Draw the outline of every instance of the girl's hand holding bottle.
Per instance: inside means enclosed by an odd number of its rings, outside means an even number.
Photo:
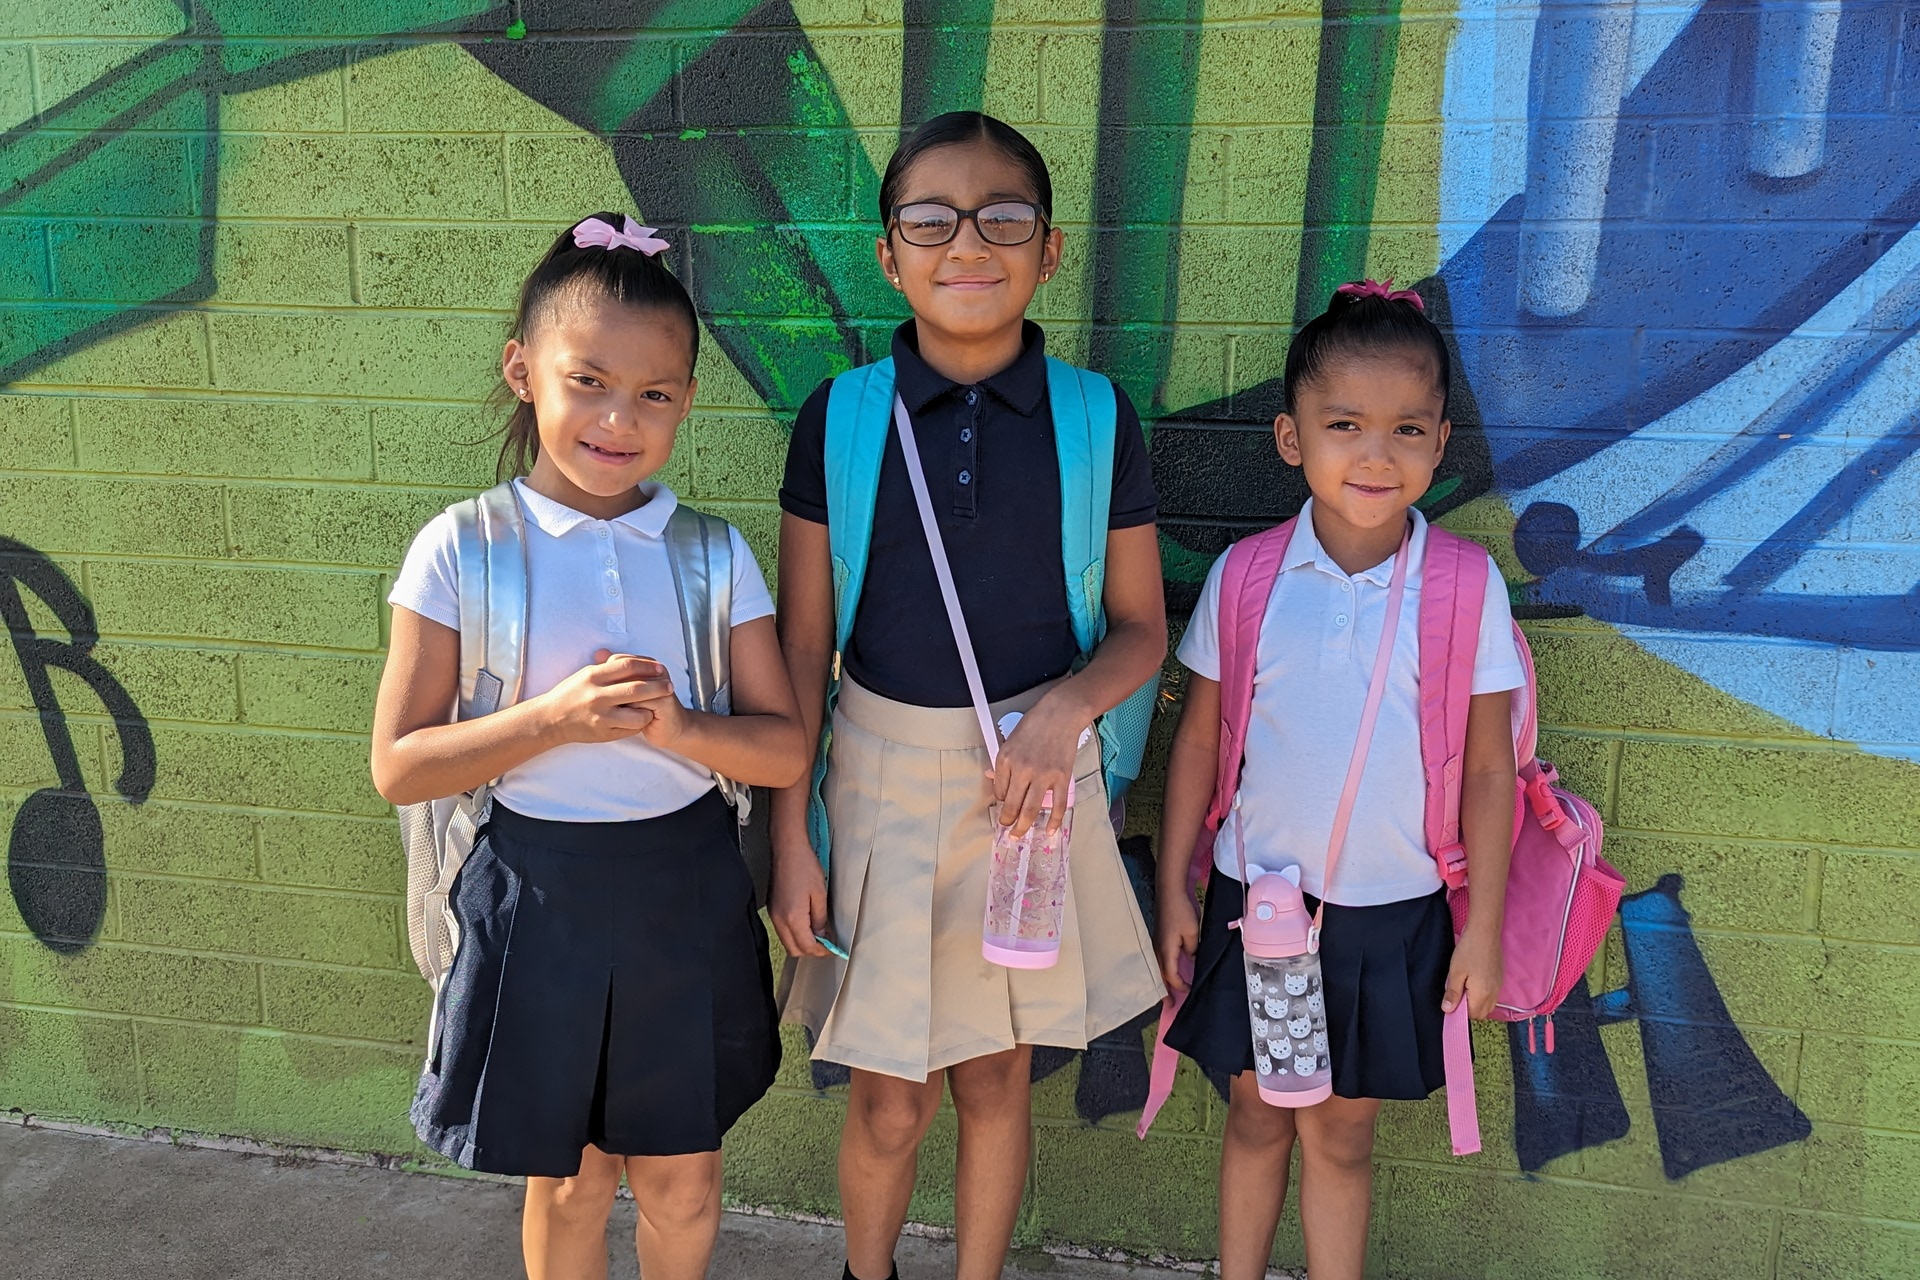
[[[1018,837],[1028,831],[1044,812],[1048,812],[1048,830],[1058,830],[1065,818],[1067,805],[1056,802],[1049,812],[1043,806],[1048,793],[1065,798],[1072,780],[1080,739],[1093,719],[1050,694],[1020,718],[1020,722],[999,750],[997,765],[987,773],[993,784],[999,822]]]

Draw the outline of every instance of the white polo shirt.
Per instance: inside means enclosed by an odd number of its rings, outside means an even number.
[[[1408,576],[1386,689],[1332,891],[1324,895],[1323,874],[1331,828],[1358,732],[1386,613],[1393,559],[1354,575],[1346,574],[1325,551],[1314,531],[1309,500],[1285,554],[1260,631],[1252,708],[1238,805],[1215,843],[1215,866],[1230,877],[1241,875],[1232,824],[1238,816],[1249,862],[1271,871],[1298,864],[1303,890],[1342,905],[1369,906],[1424,896],[1442,887],[1424,836],[1424,787],[1418,719],[1419,603],[1428,529],[1426,520],[1414,510]],[[1491,565],[1471,688],[1475,695],[1518,688],[1524,683],[1501,574]],[[1191,671],[1212,680],[1220,679],[1218,625],[1224,554],[1214,563],[1177,656]]]
[[[605,522],[543,496],[517,479],[515,489],[528,522],[529,620],[521,700],[543,694],[592,661],[596,649],[650,657],[665,665],[682,704],[691,704],[684,636],[663,534],[678,498],[662,484],[644,483],[645,505]],[[664,815],[685,807],[715,785],[709,770],[635,736],[609,743],[572,743],[553,748],[502,776],[493,794],[510,809],[535,818],[569,821],[624,821]],[[458,631],[460,617],[455,536],[451,517],[442,512],[416,535],[388,601]],[[752,553],[736,529],[732,534],[733,574],[732,625],[773,614],[772,601]]]

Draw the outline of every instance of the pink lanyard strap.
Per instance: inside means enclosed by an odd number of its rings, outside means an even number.
[[[896,394],[894,401],[894,420],[899,436],[911,486],[947,614],[962,664],[972,703],[982,731],[990,764],[996,764],[1000,741],[984,692],[984,685],[934,513],[912,425],[903,400]]]
[[[1345,843],[1386,686],[1396,641],[1410,558],[1410,527],[1398,548],[1390,581],[1387,607],[1363,713],[1331,831],[1328,852],[1322,876],[1320,902],[1316,908],[1310,938],[1310,950],[1317,950],[1327,900],[1333,885],[1335,867]],[[1246,880],[1244,836],[1236,822],[1236,831],[1241,845],[1240,874],[1244,885]]]

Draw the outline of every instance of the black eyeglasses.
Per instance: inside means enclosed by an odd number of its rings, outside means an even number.
[[[971,220],[983,241],[1000,246],[1018,246],[1030,241],[1045,222],[1037,206],[1026,201],[999,201],[974,209],[964,211],[939,202],[917,202],[899,205],[893,210],[893,225],[906,243],[922,247],[935,247],[949,243],[957,234],[961,223]]]

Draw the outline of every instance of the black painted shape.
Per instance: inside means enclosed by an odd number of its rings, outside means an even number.
[[[1081,1051],[1058,1046],[1038,1045],[1033,1048],[1030,1064],[1030,1080],[1036,1084],[1054,1074],[1071,1062]]]
[[[850,1068],[842,1064],[810,1059],[810,1073],[813,1087],[820,1091],[849,1084],[851,1076]],[[809,1052],[817,1045],[816,1036],[808,1027],[804,1033]]]
[[[1554,1016],[1555,1052],[1529,1051],[1526,1024],[1509,1024],[1509,1046],[1514,1086],[1515,1152],[1522,1170],[1536,1172],[1555,1158],[1626,1136],[1631,1124],[1609,1058],[1600,1037],[1593,999],[1583,976]]]
[[[154,783],[156,760],[153,740],[143,715],[122,686],[91,652],[99,637],[92,608],[59,567],[41,553],[14,540],[0,537],[0,619],[7,628],[59,779],[59,786],[35,791],[16,813],[8,845],[8,885],[25,922],[40,942],[62,955],[82,951],[97,935],[106,911],[104,832],[48,671],[55,666],[80,678],[98,696],[116,723],[124,764],[115,786],[120,795],[136,804],[145,800]],[[65,641],[38,636],[20,593],[22,584],[43,601],[70,635]]]
[[[1144,1037],[1147,1029],[1157,1023],[1158,1009],[1148,1010],[1127,1023],[1092,1040],[1083,1056],[1075,1096],[1076,1113],[1090,1124],[1117,1113],[1140,1111],[1146,1104],[1150,1083],[1150,1063]]]
[[[1704,547],[1704,536],[1684,525],[1645,545],[1607,553],[1581,548],[1582,532],[1578,513],[1562,503],[1535,502],[1518,517],[1513,537],[1517,556],[1528,571],[1543,577],[1559,570],[1572,568],[1603,576],[1642,579],[1648,604],[1664,609],[1672,606],[1671,578]]]
[[[1622,898],[1620,909],[1628,962],[1632,1006],[1638,1013],[1651,1100],[1666,1176],[1675,1180],[1699,1169],[1808,1138],[1812,1127],[1808,1118],[1776,1084],[1732,1020],[1690,929],[1690,919],[1680,901],[1683,878],[1669,873],[1648,890]]]

